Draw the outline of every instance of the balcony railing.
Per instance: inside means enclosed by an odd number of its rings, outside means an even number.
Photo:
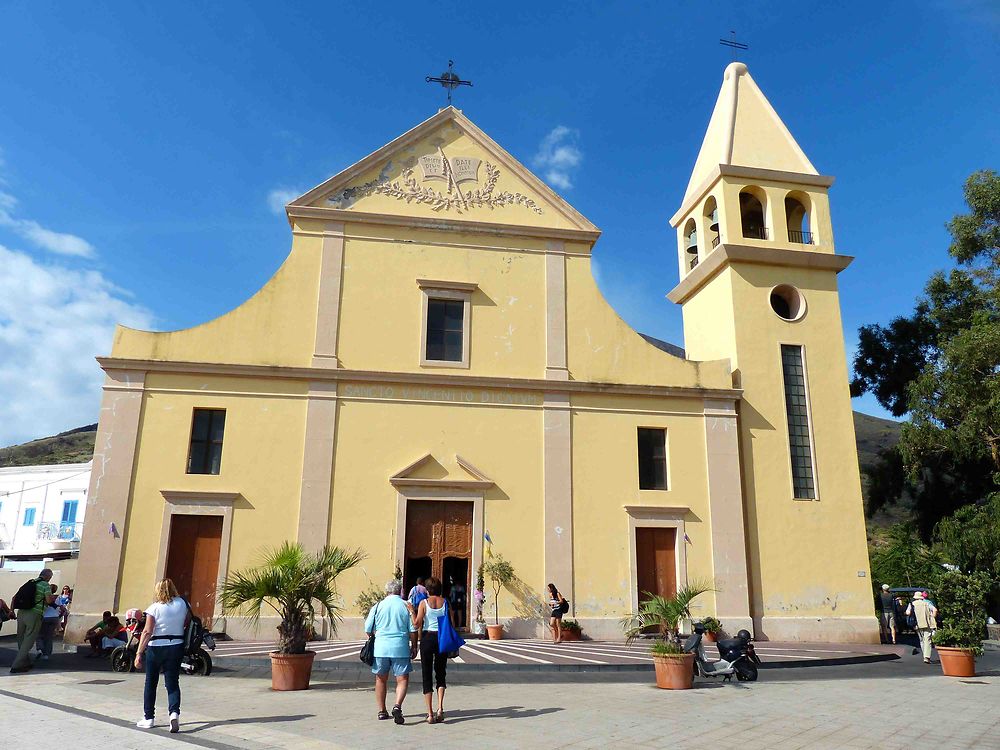
[[[40,549],[45,548],[78,549],[82,531],[82,523],[72,522],[53,523],[48,521],[39,524],[36,533],[35,547]]]
[[[689,270],[693,270],[699,263],[699,258],[696,256],[691,259],[691,260],[689,264]]]
[[[804,244],[813,244],[813,238],[812,233],[807,231],[793,230],[789,229],[788,231],[789,241],[793,243]]]
[[[743,227],[743,234],[744,238],[767,240],[768,238],[768,231],[766,227],[756,227],[752,226],[750,227]]]
[[[717,236],[713,238],[712,243],[712,247],[714,248],[718,246],[720,242],[721,238],[720,236]]]

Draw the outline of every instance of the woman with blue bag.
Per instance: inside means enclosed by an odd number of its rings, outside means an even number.
[[[451,613],[447,601],[441,596],[442,586],[440,579],[432,577],[424,581],[429,597],[419,603],[415,620],[415,625],[420,634],[420,655],[423,685],[423,693],[427,709],[427,724],[443,723],[444,717],[443,705],[446,683],[447,659],[449,655],[457,657],[457,651],[465,642],[455,632]],[[434,681],[437,685],[438,707],[436,714],[433,709]]]

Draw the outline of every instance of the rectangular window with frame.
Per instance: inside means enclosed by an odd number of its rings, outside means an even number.
[[[23,526],[27,527],[35,525],[36,509],[33,507],[26,509],[24,513]]]
[[[640,428],[638,430],[638,454],[639,486],[640,490],[667,490],[666,440],[666,430],[657,428]]]
[[[465,301],[427,297],[426,342],[425,359],[430,361],[463,362]]]
[[[806,380],[804,370],[804,355],[802,346],[781,344],[781,352],[789,441],[794,499],[816,499],[816,494],[813,461],[813,451]]]
[[[222,409],[196,409],[193,413],[193,417],[187,470],[187,474],[207,474],[216,475],[220,474],[226,411]]]
[[[62,524],[70,524],[75,523],[78,509],[78,500],[75,499],[71,500],[65,500],[63,503],[63,507],[61,521]]]

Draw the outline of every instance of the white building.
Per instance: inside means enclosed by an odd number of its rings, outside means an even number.
[[[84,518],[92,462],[80,463],[0,468],[0,557],[7,561],[11,558],[52,558],[69,557],[78,551]]]

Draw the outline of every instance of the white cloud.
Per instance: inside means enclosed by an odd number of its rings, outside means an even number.
[[[0,226],[8,227],[21,236],[42,249],[61,255],[89,258],[95,256],[95,248],[85,240],[75,235],[53,231],[40,225],[35,221],[28,219],[17,218],[12,213],[18,202],[14,196],[0,191]]]
[[[97,271],[71,268],[52,263],[42,263],[26,253],[0,246],[0,406],[0,445],[8,445],[55,433],[97,421],[99,411],[103,374],[93,357],[110,352],[116,322],[139,328],[150,328],[154,320],[150,312],[128,300],[128,295]]]
[[[583,154],[577,145],[579,131],[559,124],[542,139],[533,161],[535,167],[544,170],[544,179],[557,189],[567,190],[573,187],[572,176],[583,161]]]
[[[303,194],[305,190],[298,190],[290,188],[275,188],[268,193],[267,200],[271,211],[276,214],[284,215],[286,204]]]

